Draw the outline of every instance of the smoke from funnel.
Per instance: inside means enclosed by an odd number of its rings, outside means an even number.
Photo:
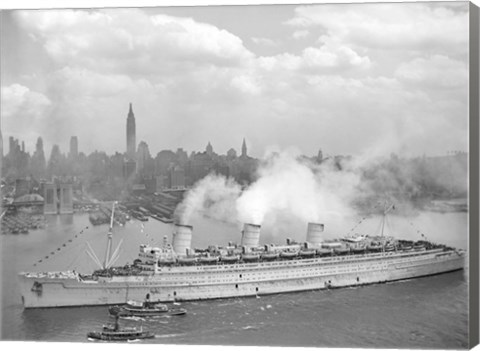
[[[186,199],[178,206],[176,214],[182,224],[191,223],[191,216],[198,212],[205,214],[212,218],[237,224],[242,223],[254,223],[268,226],[286,218],[294,219],[302,223],[311,222],[323,222],[335,217],[346,217],[353,213],[350,205],[360,178],[357,173],[349,169],[339,171],[332,162],[326,161],[321,164],[315,164],[291,152],[269,154],[259,167],[256,181],[242,191],[240,186],[233,180],[220,175],[209,175],[198,182],[187,194]]]

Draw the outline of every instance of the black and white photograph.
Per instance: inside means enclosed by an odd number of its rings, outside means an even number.
[[[469,283],[478,280],[478,267],[469,268],[469,256],[478,257],[478,248],[472,245],[472,224],[471,193],[472,151],[470,70],[475,64],[471,59],[471,12],[479,9],[466,0],[405,2],[177,5],[83,7],[12,8],[0,10],[1,114],[1,168],[0,341],[71,342],[89,345],[146,344],[391,349],[467,349],[471,347],[474,300]]]

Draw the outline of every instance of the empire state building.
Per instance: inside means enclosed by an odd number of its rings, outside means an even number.
[[[134,160],[135,158],[136,133],[135,119],[134,114],[132,108],[132,103],[130,103],[129,111],[127,119],[126,131],[127,153],[127,158],[130,160]]]

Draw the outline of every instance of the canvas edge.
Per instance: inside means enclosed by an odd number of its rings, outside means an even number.
[[[479,344],[479,271],[480,267],[479,262],[480,249],[479,244],[479,156],[480,151],[479,146],[479,137],[480,133],[479,122],[479,82],[480,78],[479,73],[479,39],[480,35],[479,28],[479,7],[470,1],[469,14],[469,70],[470,74],[469,85],[469,109],[470,113],[469,134],[469,142],[470,146],[469,159],[469,182],[470,186],[469,203],[469,233],[469,281],[469,348],[472,348]]]

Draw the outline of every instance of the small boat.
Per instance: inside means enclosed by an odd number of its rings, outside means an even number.
[[[163,315],[183,315],[187,313],[186,309],[181,308],[175,309],[169,309],[167,305],[164,304],[157,301],[153,302],[147,300],[143,302],[129,300],[126,305],[120,305],[112,306],[108,309],[110,314],[115,316],[130,317],[130,316],[143,317]]]
[[[138,329],[133,327],[120,328],[118,321],[119,316],[117,314],[114,325],[104,325],[101,331],[95,331],[87,333],[87,338],[96,340],[111,341],[124,341],[142,339],[153,338],[156,336],[151,332],[147,331],[143,331],[142,328]]]

